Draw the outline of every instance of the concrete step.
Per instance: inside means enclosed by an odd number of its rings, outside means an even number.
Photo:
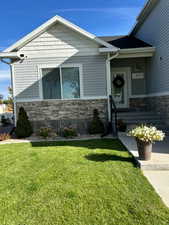
[[[164,116],[154,115],[126,115],[118,114],[118,117],[121,118],[127,118],[125,119],[132,118],[134,119],[139,118],[149,118],[147,119],[151,118],[150,119],[152,118],[157,119],[155,118],[160,119],[164,118],[162,117]]]
[[[156,123],[163,124],[162,120],[161,119],[157,119],[149,118],[151,119],[145,118],[136,118],[138,119],[132,118],[127,119],[121,118],[117,118],[120,119],[121,119],[125,122],[130,124],[131,123],[145,123],[143,122],[148,123]]]
[[[129,112],[118,112],[118,114],[127,115],[162,115],[157,113],[156,113],[152,111],[139,111],[141,112],[137,111],[131,111]]]
[[[150,112],[135,112],[131,111],[133,112],[119,112],[117,116],[119,120],[120,119],[123,120],[127,125],[129,129],[133,126],[135,125],[139,125],[144,124],[155,126],[159,129],[163,131],[167,134],[169,134],[169,127],[166,126],[163,120],[163,115],[149,111]]]

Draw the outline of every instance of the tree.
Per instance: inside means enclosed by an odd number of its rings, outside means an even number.
[[[31,135],[33,132],[33,130],[31,124],[29,120],[26,112],[23,107],[20,107],[18,117],[16,128],[15,132],[17,137],[19,138],[23,138],[31,136]]]
[[[4,95],[0,94],[0,104],[3,104],[3,96]]]
[[[2,101],[4,105],[5,103],[8,107],[8,111],[13,111],[13,91],[11,87],[8,87],[8,98]]]
[[[104,132],[104,125],[99,116],[99,113],[97,109],[94,109],[93,112],[93,119],[89,127],[89,133],[92,134],[103,134]]]
[[[11,87],[8,87],[8,93],[9,91],[8,98],[8,102],[7,106],[8,104],[8,109],[9,111],[13,111],[13,104],[14,106],[13,101],[13,91]]]

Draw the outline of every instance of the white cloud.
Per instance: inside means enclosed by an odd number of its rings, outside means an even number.
[[[124,17],[135,17],[135,15],[137,15],[140,10],[140,7],[119,7],[117,8],[73,8],[57,9],[52,12],[56,12],[54,13],[63,12],[87,12],[104,13],[110,13],[115,15],[116,16],[118,15]]]
[[[0,70],[0,81],[6,81],[10,80],[10,71],[8,70]]]
[[[4,46],[0,46],[0,51],[1,51],[7,47]]]

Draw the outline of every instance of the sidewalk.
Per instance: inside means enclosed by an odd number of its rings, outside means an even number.
[[[139,164],[141,169],[144,170],[168,170],[169,172],[169,137],[166,137],[164,141],[160,142],[156,142],[153,146],[152,159],[149,161],[145,161],[139,160],[138,156],[138,152],[136,142],[134,138],[130,137],[127,136],[126,133],[120,133],[119,136],[119,138],[121,141],[126,147],[131,154],[135,157]]]
[[[161,198],[165,204],[169,207],[169,171],[150,171],[146,170],[142,172],[144,173],[144,174],[152,185]]]
[[[137,146],[134,138],[126,136],[126,134],[124,133],[119,133],[119,138],[126,147],[131,154],[135,157],[140,167],[143,171],[144,174],[162,199],[167,206],[169,207],[169,137],[166,137],[164,141],[156,143],[153,147],[152,159],[149,161],[142,161],[138,159],[138,155]]]

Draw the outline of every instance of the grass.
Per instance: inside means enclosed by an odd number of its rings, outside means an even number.
[[[0,224],[3,225],[165,225],[169,224],[169,209],[165,207],[159,197],[138,168],[134,164],[132,158],[118,140],[92,140],[90,141],[74,141],[70,142],[19,144],[0,145]]]

